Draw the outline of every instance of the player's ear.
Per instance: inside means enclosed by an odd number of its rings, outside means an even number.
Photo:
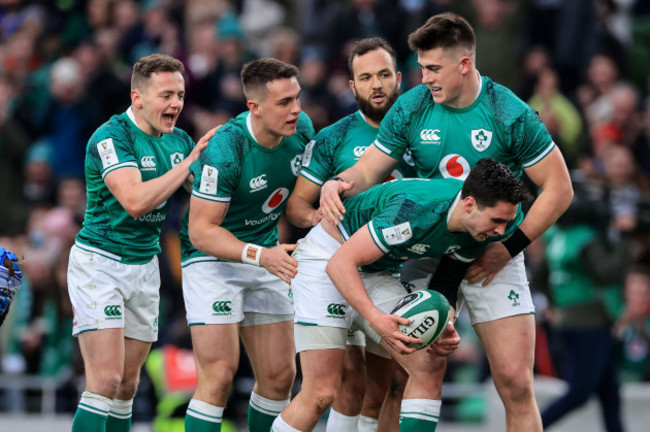
[[[136,89],[132,89],[130,95],[132,103],[133,106],[139,109],[141,109],[143,105],[142,102],[142,98],[140,92]]]
[[[397,88],[399,89],[401,86],[402,75],[400,71],[398,71],[396,72],[396,76]]]
[[[354,80],[349,80],[349,86],[352,91],[355,96],[356,94],[356,88],[354,82]]]
[[[470,57],[468,56],[462,56],[459,60],[459,65],[461,74],[467,74],[472,68],[472,61]]]
[[[470,214],[476,205],[476,202],[473,196],[467,196],[467,197],[463,199],[463,207],[466,213]]]
[[[260,105],[258,101],[254,99],[248,99],[247,102],[247,106],[250,111],[254,114],[258,114],[260,111]]]

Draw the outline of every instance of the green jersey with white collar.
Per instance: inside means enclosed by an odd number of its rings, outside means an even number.
[[[296,134],[284,138],[278,146],[269,149],[258,144],[253,134],[250,112],[244,112],[221,127],[211,139],[197,161],[191,165],[191,171],[194,176],[193,194],[196,198],[229,204],[228,211],[221,225],[242,241],[257,244],[264,247],[274,247],[278,241],[277,223],[286,204],[287,199],[295,184],[301,164],[302,156],[305,146],[314,136],[313,124],[307,115],[303,112],[299,115]],[[187,231],[187,214],[181,232],[182,263],[185,265],[199,261],[217,260],[197,250],[191,245]]]
[[[158,137],[147,134],[136,125],[131,109],[126,112],[114,116],[96,130],[87,144],[85,165],[87,196],[87,205],[83,226],[76,238],[76,246],[128,264],[140,264],[148,262],[161,251],[159,240],[161,229],[171,205],[166,201],[149,213],[139,218],[131,217],[110,191],[104,182],[105,176],[112,171],[127,167],[137,168],[140,172],[143,182],[162,176],[189,155],[192,150],[194,143],[187,133],[176,127],[172,133]]]
[[[462,182],[454,179],[404,179],[394,180],[378,185],[344,201],[346,209],[345,218],[337,225],[345,241],[367,223],[373,241],[385,255],[377,261],[365,267],[363,271],[381,271],[390,269],[408,259],[431,258],[438,258],[450,253],[458,260],[469,262],[480,255],[490,241],[499,241],[513,233],[515,227],[513,223],[504,236],[496,236],[482,242],[476,241],[469,233],[449,231],[447,226],[450,215],[459,201]]]

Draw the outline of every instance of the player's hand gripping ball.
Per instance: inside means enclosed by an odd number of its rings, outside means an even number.
[[[0,315],[2,314],[11,302],[22,281],[22,273],[20,264],[18,259],[14,253],[4,248],[0,247]]]
[[[436,291],[430,290],[421,290],[407,295],[398,301],[396,305],[390,313],[407,318],[411,321],[408,325],[399,325],[400,332],[422,340],[421,344],[406,344],[418,350],[425,348],[438,339],[443,332],[450,317],[450,306],[448,301],[443,295]]]

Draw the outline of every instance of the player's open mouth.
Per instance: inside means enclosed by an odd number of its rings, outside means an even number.
[[[176,119],[176,115],[174,114],[163,114],[162,116],[165,123],[172,125],[174,124]]]
[[[429,88],[432,94],[437,96],[441,94],[442,89],[441,87],[433,86],[429,86]]]
[[[285,122],[290,126],[295,127],[297,123],[297,119],[293,120],[292,120]]]
[[[386,99],[386,95],[384,94],[373,94],[371,97],[372,102],[376,103],[377,104],[383,103]]]

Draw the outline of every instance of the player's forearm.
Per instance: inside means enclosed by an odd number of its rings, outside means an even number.
[[[354,187],[344,195],[346,198],[354,196],[381,182],[386,177],[382,171],[378,171],[364,163],[360,160],[359,162],[345,170],[337,176],[347,182],[354,181]]]
[[[189,223],[189,238],[193,245],[200,251],[223,260],[234,262],[241,262],[242,252],[246,244],[238,239],[228,230],[220,226],[206,223]]]
[[[189,167],[190,163],[186,160],[176,166],[162,176],[147,181],[134,184],[125,195],[125,202],[121,202],[126,211],[133,217],[136,218],[143,216],[155,209],[167,200],[187,180],[189,173]]]
[[[292,195],[287,202],[286,213],[289,222],[295,226],[301,228],[308,228],[313,226],[313,223],[317,210],[313,208],[312,204],[305,200],[302,196]]]
[[[545,188],[537,198],[531,207],[519,228],[523,231],[527,238],[531,241],[535,240],[551,226],[553,225],[569,206],[573,198],[573,191],[570,182],[558,182]]]
[[[345,300],[367,321],[371,323],[372,315],[378,312],[368,295],[358,271],[358,267],[346,260],[340,258],[335,255],[329,262],[326,269],[328,275]]]

